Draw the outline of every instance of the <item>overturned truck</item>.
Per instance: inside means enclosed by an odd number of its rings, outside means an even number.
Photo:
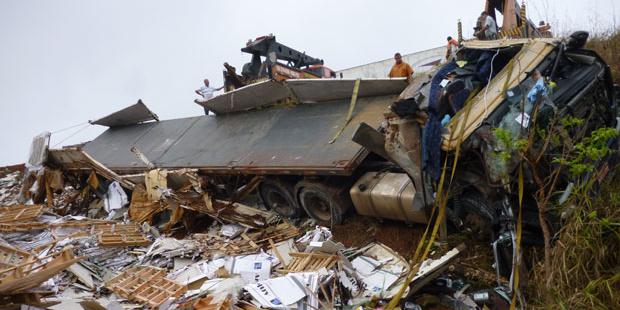
[[[515,140],[527,132],[530,124],[547,122],[552,118],[570,115],[584,120],[584,135],[599,127],[616,127],[616,103],[609,68],[594,52],[584,49],[577,36],[566,43],[549,39],[525,39],[463,42],[456,60],[435,69],[432,73],[418,76],[409,84],[403,79],[346,80],[333,79],[266,81],[236,89],[200,104],[216,114],[161,121],[141,103],[93,122],[111,128],[82,147],[82,151],[97,162],[126,179],[154,168],[167,169],[193,168],[205,179],[205,190],[215,197],[230,198],[241,186],[258,184],[257,191],[265,207],[287,217],[295,218],[306,214],[323,224],[339,224],[351,207],[363,215],[420,223],[426,222],[438,191],[437,184],[441,173],[453,174],[450,167],[440,170],[446,158],[453,158],[458,148],[460,160],[451,182],[448,220],[456,227],[478,225],[481,230],[487,230],[502,219],[498,204],[506,206],[515,199],[514,178],[510,178],[516,168],[514,160],[499,160],[497,154],[503,151],[492,131],[499,127],[512,134]],[[50,150],[50,163],[74,171],[88,171],[89,166],[69,154],[70,149]],[[525,209],[536,210],[533,194],[538,189],[530,174],[525,173]],[[535,84],[535,70],[547,79],[541,92],[528,96]],[[567,185],[570,181],[567,174],[563,180]],[[531,226],[537,229],[536,219]]]

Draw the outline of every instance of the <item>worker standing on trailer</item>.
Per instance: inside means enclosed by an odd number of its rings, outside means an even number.
[[[215,91],[217,91],[221,90],[225,87],[223,86],[219,88],[214,88],[209,86],[209,81],[208,79],[204,79],[204,86],[203,86],[196,90],[195,91],[196,94],[202,97],[203,98],[195,99],[194,101],[195,103],[200,104],[205,102],[213,97]],[[209,110],[205,107],[204,106],[205,115],[209,115]]]
[[[203,86],[198,89],[194,92],[203,98],[197,99],[194,101],[197,103],[202,103],[212,98],[214,94],[215,91],[223,90],[223,86],[219,88],[214,88],[209,86],[209,81],[208,79],[204,79],[204,86]]]
[[[394,57],[395,63],[392,67],[388,75],[391,78],[401,77],[405,77],[409,80],[414,72],[413,68],[407,63],[402,61],[402,57],[400,53],[395,53]]]
[[[457,51],[459,45],[458,41],[454,39],[450,36],[448,36],[447,39],[447,44],[446,53],[445,57],[447,61],[449,61],[456,58],[456,49]]]

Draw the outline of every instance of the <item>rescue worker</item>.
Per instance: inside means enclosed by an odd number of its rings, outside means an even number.
[[[395,63],[392,67],[388,75],[391,78],[401,77],[405,77],[409,80],[414,72],[413,68],[407,63],[402,61],[402,57],[400,53],[395,53],[394,57]]]
[[[493,40],[497,39],[497,25],[493,17],[492,17],[484,10],[479,17],[478,22],[479,28],[475,34],[475,36],[482,40]]]
[[[541,36],[544,37],[549,38],[553,37],[553,36],[550,30],[551,28],[550,24],[549,23],[545,23],[545,21],[540,21],[539,23],[539,27],[537,28],[540,33]]]
[[[529,92],[528,91],[527,99],[529,103],[534,104],[539,97],[539,95],[542,96],[546,96],[548,93],[548,89],[543,77],[542,76],[539,70],[534,70],[531,75],[532,79],[535,83],[535,84]]]
[[[456,58],[456,49],[457,51],[459,45],[458,41],[454,39],[450,36],[448,36],[447,39],[447,44],[445,57],[447,61],[449,61]]]
[[[223,90],[223,86],[219,88],[214,88],[209,86],[209,81],[208,79],[204,79],[204,86],[203,86],[196,90],[195,91],[196,94],[202,97],[203,98],[197,99],[194,101],[197,103],[202,103],[212,98],[214,94],[215,91]]]
[[[203,86],[196,90],[195,91],[196,94],[202,97],[202,98],[196,99],[195,98],[194,103],[201,104],[205,102],[213,97],[215,91],[217,91],[221,90],[225,87],[223,86],[219,88],[214,88],[209,86],[209,81],[208,79],[204,79],[204,86]],[[209,110],[205,107],[204,108],[205,112],[205,116],[209,114]]]

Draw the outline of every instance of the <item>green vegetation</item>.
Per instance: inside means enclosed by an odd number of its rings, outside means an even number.
[[[571,117],[567,117],[559,120],[558,132],[563,138],[561,144],[564,151],[551,160],[558,170],[565,170],[575,183],[569,202],[559,205],[546,199],[543,206],[539,206],[539,210],[553,212],[562,219],[562,228],[553,235],[553,246],[545,245],[545,259],[535,265],[532,274],[537,306],[547,309],[592,309],[620,309],[620,246],[620,167],[610,167],[602,160],[613,152],[608,146],[608,141],[618,135],[614,128],[600,128],[592,132],[577,143],[571,141],[569,132],[582,126],[584,121]],[[559,190],[553,186],[546,191],[550,194]]]
[[[594,50],[604,59],[610,67],[613,76],[616,83],[620,83],[620,28],[619,30],[611,31],[605,34],[598,35],[593,37],[588,41],[587,48]]]

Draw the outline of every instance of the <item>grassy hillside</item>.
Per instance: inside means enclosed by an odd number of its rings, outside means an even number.
[[[589,189],[575,194],[569,212],[565,212],[563,227],[556,235],[551,257],[551,270],[545,273],[541,262],[537,263],[531,274],[531,288],[535,291],[534,298],[530,298],[531,307],[543,309],[620,309],[620,167],[610,167],[614,173],[603,176],[603,186],[593,198]],[[605,35],[595,36],[589,40],[588,48],[595,50],[604,58],[611,68],[615,82],[620,85],[620,29]]]
[[[620,29],[609,33],[596,36],[590,39],[588,43],[588,48],[595,50],[600,56],[604,58],[606,62],[610,65],[614,79],[616,83],[620,84]]]

